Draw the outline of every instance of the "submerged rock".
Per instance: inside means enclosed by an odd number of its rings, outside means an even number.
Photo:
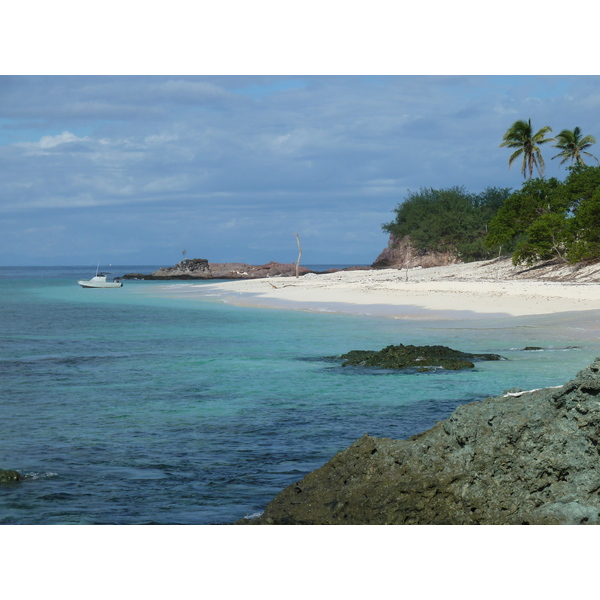
[[[401,345],[391,345],[379,351],[365,351],[359,350],[351,351],[338,357],[345,360],[342,366],[358,366],[377,367],[387,369],[398,369],[415,368],[420,371],[430,370],[437,367],[452,370],[466,369],[475,367],[472,360],[503,360],[501,356],[494,354],[476,354],[463,352],[443,346],[425,346]]]
[[[577,350],[582,347],[577,346],[555,347],[548,347],[546,348],[534,346],[527,346],[522,349],[522,351],[528,351],[526,352],[533,351],[531,352],[538,351],[556,351],[573,350]]]
[[[16,471],[12,470],[6,470],[0,469],[0,483],[8,483],[21,480],[22,478],[20,474]]]
[[[403,441],[364,436],[320,468],[282,491],[266,508],[261,516],[251,521],[243,519],[238,524],[598,524],[600,520],[600,358],[563,386],[496,397],[459,406],[449,418],[436,424],[432,429]]]

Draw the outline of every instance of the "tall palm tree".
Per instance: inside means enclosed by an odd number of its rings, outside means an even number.
[[[575,127],[573,131],[565,129],[558,134],[555,141],[558,143],[552,146],[558,148],[562,151],[552,158],[562,157],[561,165],[571,158],[571,164],[575,163],[585,165],[582,154],[592,157],[598,162],[597,158],[586,150],[592,145],[596,143],[596,139],[590,135],[583,137],[581,135],[581,128]]]
[[[500,147],[516,148],[516,151],[509,157],[509,168],[520,155],[524,156],[521,170],[525,179],[527,176],[527,170],[529,170],[529,178],[533,177],[533,167],[535,166],[540,176],[543,176],[545,166],[539,145],[555,140],[552,138],[544,138],[546,134],[552,131],[551,127],[547,126],[542,128],[534,135],[530,120],[526,121],[521,120],[514,122],[504,135],[503,142]]]

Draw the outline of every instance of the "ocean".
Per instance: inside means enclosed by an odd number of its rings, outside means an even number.
[[[530,317],[501,317],[452,320],[429,314],[408,319],[236,306],[213,293],[196,297],[162,293],[166,286],[203,286],[197,282],[125,281],[122,289],[84,290],[76,280],[93,276],[95,267],[0,267],[0,468],[18,470],[25,480],[0,486],[0,524],[230,524],[243,517],[258,515],[279,491],[320,466],[364,434],[399,439],[421,432],[450,415],[459,404],[475,401],[515,388],[530,389],[563,384],[600,355],[599,311]],[[502,354],[506,361],[477,363],[473,371],[408,373],[342,367],[333,357],[353,349],[376,349],[398,344],[443,344],[459,350]],[[155,266],[112,266],[114,275],[155,270]]]

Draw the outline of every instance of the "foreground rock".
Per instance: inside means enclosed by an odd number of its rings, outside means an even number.
[[[17,471],[11,470],[6,470],[0,469],[0,483],[11,483],[22,479],[21,475]]]
[[[410,345],[406,346],[401,345],[391,345],[379,351],[363,351],[357,350],[344,354],[338,357],[345,360],[342,366],[356,366],[377,367],[387,369],[416,369],[421,372],[437,368],[441,368],[449,370],[457,370],[475,367],[472,360],[504,360],[501,356],[494,354],[475,354],[458,351],[444,346],[418,346]]]
[[[600,358],[561,388],[511,394],[461,406],[447,419],[425,432],[403,441],[364,436],[319,469],[282,491],[267,507],[262,516],[252,521],[240,520],[242,524],[599,524],[600,509]]]

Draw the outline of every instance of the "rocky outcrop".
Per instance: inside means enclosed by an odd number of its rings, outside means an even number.
[[[257,266],[244,263],[212,263],[205,259],[186,259],[172,267],[162,268],[148,275],[137,273],[124,274],[123,279],[166,280],[179,279],[250,279],[270,277],[296,277],[296,265],[273,262]],[[301,265],[298,270],[298,275],[304,275],[312,271]]]
[[[125,274],[122,279],[154,280],[233,279],[252,279],[272,277],[296,277],[296,265],[292,263],[279,263],[274,261],[261,265],[252,265],[244,263],[213,263],[205,259],[185,259],[173,267],[161,268],[151,274],[131,273]],[[324,271],[314,271],[302,266],[298,266],[298,275],[302,276],[311,273],[317,274],[324,273],[331,273],[339,271],[370,270],[371,267],[358,266],[341,269],[331,269]]]
[[[387,369],[415,369],[419,371],[426,371],[438,368],[453,370],[465,369],[474,367],[473,361],[503,360],[501,356],[494,354],[476,354],[463,352],[443,346],[418,346],[401,344],[399,345],[391,345],[379,351],[369,351],[355,350],[338,357],[345,361],[341,366],[356,366],[375,367]]]
[[[404,268],[444,266],[460,262],[455,255],[447,252],[427,252],[418,250],[411,246],[410,237],[397,238],[395,235],[391,234],[389,239],[388,246],[380,254],[371,266],[378,269],[385,268]]]
[[[11,483],[16,481],[20,481],[22,478],[20,474],[16,471],[12,470],[6,470],[0,469],[0,483]]]
[[[405,440],[393,440],[365,435],[322,467],[282,491],[266,508],[262,516],[252,521],[241,519],[240,524],[597,524],[600,519],[600,358],[560,388],[508,393],[502,396],[462,405],[447,419],[425,432]]]

